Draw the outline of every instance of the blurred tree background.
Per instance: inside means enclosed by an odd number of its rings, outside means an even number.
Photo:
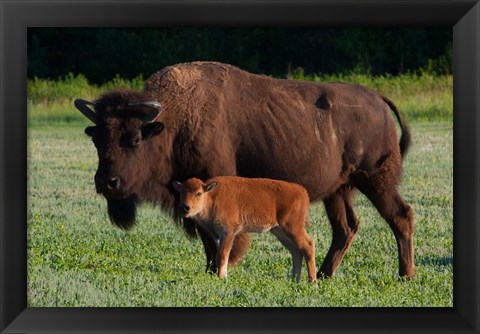
[[[305,74],[318,73],[358,73],[376,75],[409,73],[419,71],[441,74],[452,74],[452,28],[175,28],[155,29],[133,28],[28,28],[28,78],[42,78],[55,79],[70,74],[83,74],[91,83],[102,84],[117,76],[128,79],[140,76],[147,77],[165,66],[187,61],[212,60],[228,63],[252,72],[284,77],[293,70],[301,68]]]

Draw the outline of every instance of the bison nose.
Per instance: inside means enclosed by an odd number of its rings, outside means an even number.
[[[117,177],[111,177],[107,182],[107,188],[114,191],[119,189],[120,183],[120,179]]]
[[[190,208],[187,204],[183,203],[180,203],[179,206],[179,211],[184,214],[188,212]]]

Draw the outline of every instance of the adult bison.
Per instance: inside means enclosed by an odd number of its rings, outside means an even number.
[[[213,62],[193,62],[166,67],[148,79],[142,91],[119,90],[106,93],[94,102],[75,100],[76,107],[96,125],[85,129],[97,148],[99,163],[95,178],[97,191],[105,196],[111,221],[121,228],[128,229],[134,224],[137,203],[146,202],[156,203],[166,210],[175,209],[175,197],[172,185],[173,180],[183,181],[192,177],[203,179],[224,175],[236,175],[248,177],[264,177],[298,183],[306,188],[312,201],[323,200],[333,233],[332,244],[316,277],[329,277],[333,275],[358,230],[359,222],[354,212],[352,199],[355,188],[365,194],[392,228],[398,247],[400,276],[414,276],[413,245],[413,212],[397,191],[402,171],[402,159],[410,143],[410,133],[394,104],[373,90],[357,85],[334,83],[326,84],[277,79],[249,73],[232,66]],[[200,226],[183,221],[183,225],[188,235],[201,237],[207,258],[207,269],[218,270],[215,262],[216,244]],[[247,250],[250,239],[249,234],[238,234],[235,239],[229,262],[236,263]],[[396,114],[402,133],[399,141],[391,111]]]

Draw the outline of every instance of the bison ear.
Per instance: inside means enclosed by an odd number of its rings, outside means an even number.
[[[205,192],[208,192],[215,188],[217,186],[217,182],[212,182],[208,184],[203,186]]]
[[[85,129],[84,131],[88,136],[93,137],[93,135],[96,129],[96,126],[90,126],[86,128]]]
[[[142,126],[141,130],[142,134],[142,138],[145,139],[155,136],[159,134],[163,131],[165,127],[163,123],[159,122],[154,122],[156,123],[150,123],[143,126]]]
[[[174,190],[180,193],[183,187],[183,184],[177,181],[173,181],[172,184]]]

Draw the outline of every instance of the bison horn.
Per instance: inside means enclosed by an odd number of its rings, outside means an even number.
[[[95,106],[95,103],[81,99],[76,99],[74,102],[75,107],[85,116],[91,121],[95,124],[96,124],[96,116],[94,111],[87,106],[87,105],[91,105]]]
[[[128,106],[133,107],[145,107],[152,110],[152,111],[145,115],[144,120],[146,123],[150,123],[154,122],[157,117],[159,116],[160,112],[161,105],[159,102],[155,101],[150,101],[146,102],[132,102],[128,104]]]

